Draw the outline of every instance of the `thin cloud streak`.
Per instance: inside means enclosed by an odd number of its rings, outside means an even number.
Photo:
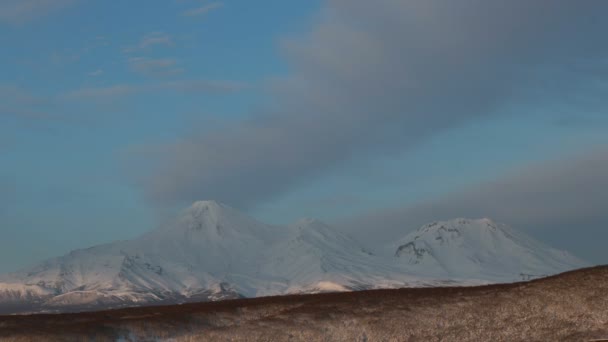
[[[214,10],[216,10],[224,6],[224,4],[220,2],[214,2],[195,8],[185,11],[181,14],[184,16],[192,17],[205,15]]]
[[[129,68],[133,71],[142,75],[147,76],[171,76],[179,74],[184,72],[184,69],[177,66],[178,62],[174,59],[167,58],[159,59],[154,59],[143,57],[133,57],[128,60]]]
[[[156,82],[141,84],[121,84],[105,87],[99,87],[83,88],[68,92],[60,96],[59,99],[66,101],[113,101],[117,99],[139,94],[157,91],[177,91],[190,92],[213,93],[226,93],[239,91],[248,88],[247,84],[235,81],[215,80],[179,80],[175,81]]]
[[[76,3],[79,0],[3,0],[0,4],[0,23],[15,25],[22,25],[35,19],[49,15]]]
[[[87,74],[88,76],[93,77],[97,77],[102,75],[103,74],[103,70],[99,69],[96,70],[91,72]]]
[[[174,47],[175,43],[170,35],[164,32],[151,32],[142,37],[140,41],[136,45],[125,48],[122,52],[129,53],[149,49],[157,47]]]
[[[161,32],[154,32],[144,37],[138,46],[143,49],[151,46],[160,45],[171,46],[174,44],[171,38],[168,34]]]
[[[50,112],[55,108],[52,99],[39,96],[17,86],[9,84],[0,84],[0,116],[11,116],[28,119],[43,119],[47,120],[52,119],[57,119],[61,117],[60,115],[55,115]]]

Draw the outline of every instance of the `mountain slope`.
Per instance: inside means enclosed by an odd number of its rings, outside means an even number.
[[[365,249],[359,242],[317,220],[306,219],[288,226],[274,226],[259,222],[227,206],[211,201],[201,201],[182,212],[173,222],[133,240],[113,243],[75,251],[61,257],[48,260],[33,268],[0,277],[0,312],[89,310],[102,308],[165,303],[176,303],[283,294],[439,285],[456,282],[462,285],[519,280],[522,274],[545,275],[585,266],[583,262],[565,253],[551,249],[503,225],[497,225],[488,220],[458,220],[425,226],[389,247],[391,251],[388,256],[374,254]]]
[[[556,250],[545,245],[520,232],[515,231],[506,225],[496,223],[488,219],[471,220],[467,219],[457,219],[449,221],[430,223],[411,233],[390,247],[394,251],[396,257],[410,269],[419,273],[430,273],[447,277],[472,277],[497,281],[507,281],[522,280],[554,274],[567,270],[588,266],[585,262],[563,251]]]
[[[70,305],[79,306],[113,305],[169,301],[202,300],[241,296],[239,291],[230,287],[232,276],[246,273],[255,268],[263,249],[281,236],[280,228],[261,224],[230,208],[214,202],[197,202],[181,214],[174,222],[134,240],[115,243],[72,252],[65,256],[50,260],[32,269],[0,278],[0,282],[11,284],[24,284],[41,293],[44,304],[49,307]],[[244,288],[244,295],[254,295],[251,290]],[[0,297],[2,290],[9,285],[0,285]]]
[[[289,286],[283,291],[287,293],[339,291],[374,288],[414,282],[420,279],[394,269],[387,266],[386,260],[378,257],[365,249],[361,244],[350,237],[333,229],[322,222],[312,219],[303,219],[287,227],[289,237],[274,246],[268,252],[264,261],[263,272],[283,280]]]

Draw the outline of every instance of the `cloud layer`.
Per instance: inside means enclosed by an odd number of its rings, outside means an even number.
[[[573,251],[594,261],[605,260],[606,255],[600,247],[608,238],[608,213],[606,206],[608,199],[608,149],[604,148],[580,156],[567,158],[564,160],[541,163],[510,174],[494,181],[482,183],[463,191],[409,207],[380,211],[351,219],[339,224],[345,229],[349,230],[367,241],[386,242],[382,240],[376,240],[379,235],[384,239],[397,238],[429,222],[460,217],[475,218],[488,217],[501,222],[505,222],[519,229],[525,230],[545,241]]]
[[[21,24],[46,15],[59,10],[77,2],[77,0],[2,0],[0,3],[0,23],[17,24]]]
[[[314,177],[353,160],[369,160],[370,156],[406,150],[427,138],[444,130],[496,114],[501,105],[530,96],[528,91],[548,82],[535,71],[550,68],[562,69],[580,61],[593,65],[607,56],[601,33],[608,28],[600,14],[608,10],[608,2],[590,0],[583,3],[561,0],[492,2],[477,0],[450,2],[435,0],[394,1],[335,0],[326,2],[319,19],[306,35],[285,40],[283,46],[291,71],[290,75],[275,82],[270,95],[273,102],[250,119],[228,125],[220,130],[189,136],[145,156],[154,162],[144,164],[152,170],[141,181],[149,198],[160,204],[181,204],[198,199],[212,198],[243,208],[271,199],[307,182]]]
[[[9,84],[0,84],[0,118],[3,116],[14,116],[32,119],[48,119],[52,117],[49,107],[53,102],[49,99],[44,98],[35,95],[17,86]]]

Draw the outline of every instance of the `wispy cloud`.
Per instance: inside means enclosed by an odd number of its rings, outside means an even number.
[[[97,36],[92,39],[86,42],[85,46],[81,49],[83,53],[88,53],[96,49],[110,46],[111,44],[110,40],[107,37],[103,36]]]
[[[79,101],[102,100],[112,100],[140,92],[143,88],[143,86],[133,85],[120,84],[104,87],[95,87],[83,88],[71,91],[64,94],[59,97],[60,99],[70,101]]]
[[[171,81],[163,83],[160,88],[163,88],[180,91],[198,93],[210,92],[211,93],[230,93],[248,89],[250,88],[248,84],[244,82],[223,80],[179,80],[177,81]]]
[[[226,93],[239,91],[248,87],[245,83],[235,81],[213,80],[178,80],[176,81],[171,81],[140,84],[121,84],[105,87],[97,87],[83,88],[68,92],[60,96],[60,99],[66,101],[112,101],[134,95],[156,91],[177,91],[188,92],[211,93]]]
[[[0,3],[0,23],[6,23],[16,25],[23,24],[34,19],[45,16],[69,6],[77,2],[79,0],[2,0]]]
[[[190,17],[201,16],[205,15],[212,11],[220,8],[224,6],[222,2],[212,2],[183,12],[182,15]]]
[[[169,34],[162,32],[152,32],[148,34],[141,38],[141,39],[136,45],[128,47],[123,50],[126,53],[128,53],[158,46],[162,46],[169,47],[174,46],[174,42],[172,38]]]
[[[131,70],[145,76],[170,76],[180,74],[185,70],[177,66],[177,61],[174,59],[154,59],[143,57],[133,57],[128,60],[129,66]]]
[[[72,65],[72,64],[80,61],[82,57],[82,52],[65,52],[53,51],[50,55],[49,59],[52,64],[56,66]]]
[[[30,93],[19,87],[15,85],[7,84],[0,84],[0,98],[2,102],[11,101],[16,103],[20,103],[35,104],[39,103],[39,99]]]
[[[103,70],[99,69],[96,70],[88,73],[87,75],[91,77],[97,77],[102,75],[103,74]]]
[[[250,87],[247,83],[238,81],[220,80],[178,80],[176,81],[169,81],[160,84],[160,88],[164,88],[174,90],[192,92],[232,92],[244,90]]]
[[[151,46],[160,45],[171,46],[174,44],[171,37],[167,34],[162,32],[153,32],[143,37],[139,45],[140,48],[146,48]]]
[[[65,48],[52,51],[49,58],[51,63],[56,66],[70,66],[80,61],[94,53],[99,49],[101,49],[110,46],[110,41],[105,37],[101,36],[97,36],[88,40],[87,40],[81,48]]]
[[[12,116],[30,119],[51,119],[59,117],[50,113],[53,108],[53,101],[51,99],[36,95],[18,86],[9,84],[0,84],[0,116]]]

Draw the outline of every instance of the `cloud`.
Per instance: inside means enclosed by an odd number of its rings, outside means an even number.
[[[244,82],[225,80],[215,80],[193,79],[191,80],[179,80],[148,82],[139,84],[118,84],[100,87],[86,87],[73,90],[57,95],[42,96],[35,94],[28,90],[11,84],[0,84],[0,117],[9,116],[27,119],[35,119],[72,121],[74,118],[68,109],[70,104],[91,103],[110,104],[133,96],[157,92],[173,92],[203,94],[222,94],[238,92],[246,89],[250,86]]]
[[[608,197],[608,146],[580,156],[565,158],[561,160],[541,163],[511,173],[493,181],[481,183],[462,191],[411,206],[368,213],[363,216],[349,219],[338,224],[368,241],[385,242],[377,238],[388,239],[400,237],[424,224],[434,221],[463,217],[474,218],[488,217],[526,231],[539,237],[544,241],[572,250],[592,260],[606,260],[608,256],[603,245],[608,239],[608,212],[606,206]]]
[[[54,108],[52,99],[42,97],[34,94],[18,86],[10,84],[0,84],[0,116],[12,116],[31,119],[46,119],[57,118],[57,115],[52,115],[49,111]]]
[[[129,54],[140,51],[154,49],[154,48],[163,47],[167,48],[175,46],[175,42],[173,41],[173,37],[165,32],[158,31],[145,34],[137,44],[127,47],[122,50],[125,54]]]
[[[61,99],[66,100],[82,101],[91,100],[112,100],[118,98],[123,97],[137,93],[143,90],[143,86],[122,84],[115,85],[104,87],[94,87],[77,89],[66,93],[60,96]]]
[[[179,74],[185,71],[177,66],[177,61],[173,59],[152,59],[144,57],[133,57],[128,60],[129,66],[131,70],[142,75],[147,76],[170,76]]]
[[[139,45],[140,48],[146,48],[151,46],[160,45],[171,46],[174,44],[170,36],[165,33],[161,32],[155,32],[147,35],[143,38]]]
[[[111,46],[111,42],[107,37],[103,36],[96,36],[88,40],[81,49],[81,53],[83,54],[87,54],[92,52],[98,49],[105,48]]]
[[[130,53],[136,51],[147,49],[160,46],[171,47],[175,45],[175,44],[172,38],[169,34],[162,32],[152,32],[147,34],[141,38],[140,42],[133,46],[125,48],[123,51],[126,53]]]
[[[11,102],[23,104],[36,104],[40,102],[40,99],[32,94],[21,88],[15,85],[9,84],[0,84],[0,98],[3,103],[11,101]]]
[[[161,205],[182,204],[199,199],[216,199],[241,208],[251,207],[285,193],[327,172],[350,163],[369,161],[376,157],[413,148],[421,142],[448,129],[505,112],[498,109],[517,100],[530,100],[532,90],[549,82],[560,83],[552,73],[540,73],[547,65],[559,70],[584,57],[593,63],[608,56],[602,35],[608,24],[601,16],[608,8],[608,2],[596,1],[577,2],[556,0],[493,2],[474,0],[451,2],[436,0],[393,1],[335,0],[327,1],[318,19],[308,33],[284,40],[282,46],[291,70],[289,75],[273,82],[269,106],[220,130],[187,136],[142,157],[149,161],[140,181],[149,199]],[[552,90],[554,98],[570,98],[580,90],[573,83],[566,94],[563,88]]]
[[[193,92],[217,92],[219,93],[241,91],[250,87],[244,82],[223,80],[218,81],[208,80],[178,80],[176,81],[171,81],[165,82],[155,87],[180,91]]]
[[[88,76],[93,77],[97,77],[102,75],[103,74],[103,70],[99,69],[96,70],[88,73]]]
[[[210,93],[223,93],[239,91],[248,87],[245,83],[235,81],[215,80],[179,80],[175,81],[156,82],[141,84],[120,84],[104,87],[95,87],[83,88],[71,91],[61,95],[58,98],[64,101],[93,101],[108,102],[134,95],[156,91],[174,91],[187,92]]]
[[[0,3],[0,23],[5,23],[13,25],[20,25],[37,18],[49,15],[77,2],[77,0],[2,0]]]
[[[50,55],[49,59],[52,64],[56,66],[61,66],[72,65],[80,61],[83,55],[79,52],[75,52],[69,53],[63,52],[53,51]]]
[[[222,2],[213,2],[201,6],[196,8],[191,9],[183,12],[182,15],[191,17],[198,16],[202,16],[207,14],[212,11],[220,8],[224,6]]]

